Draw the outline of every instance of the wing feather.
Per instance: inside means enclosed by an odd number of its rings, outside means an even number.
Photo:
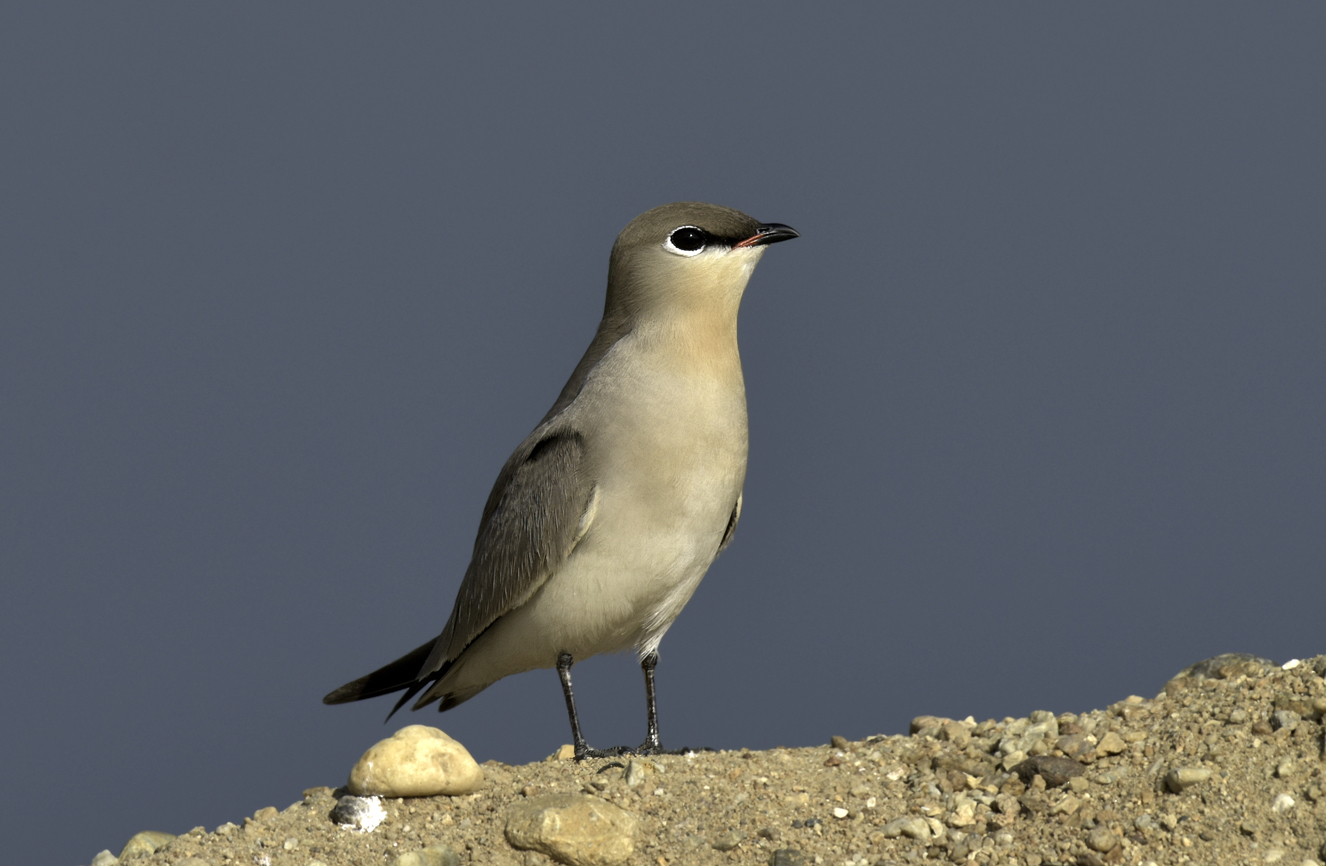
[[[503,468],[486,503],[469,568],[461,584],[451,616],[416,678],[423,681],[455,660],[468,645],[499,618],[527,601],[570,553],[587,528],[581,524],[595,495],[593,481],[584,470],[585,440],[579,431],[539,428],[516,451]]]

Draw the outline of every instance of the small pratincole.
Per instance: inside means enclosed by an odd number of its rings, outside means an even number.
[[[344,703],[405,690],[392,713],[422,691],[414,710],[437,701],[441,711],[457,706],[503,677],[535,668],[557,668],[565,695],[577,758],[661,752],[654,685],[658,645],[713,561],[731,540],[740,515],[748,446],[746,399],[737,341],[737,314],[746,285],[767,245],[799,236],[792,228],[711,204],[683,202],[658,207],[637,217],[619,234],[611,253],[604,315],[594,339],[549,412],[504,464],[484,508],[470,563],[441,636],[323,698],[326,704]],[[648,711],[647,736],[641,747],[592,750],[585,744],[574,702],[570,674],[573,660],[634,647],[644,673]]]

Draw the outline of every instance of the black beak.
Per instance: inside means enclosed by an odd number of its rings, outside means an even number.
[[[737,243],[734,248],[740,248],[761,246],[799,237],[799,233],[788,225],[775,223],[760,225],[756,234]]]

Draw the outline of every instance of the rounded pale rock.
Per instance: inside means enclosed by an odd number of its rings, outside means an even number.
[[[1097,852],[1107,853],[1117,846],[1119,840],[1108,827],[1098,826],[1089,833],[1087,841],[1088,847]]]
[[[923,842],[927,841],[932,837],[931,826],[921,817],[901,817],[887,823],[882,829],[883,835],[887,838],[896,838],[901,835]]]
[[[132,837],[122,850],[119,856],[120,862],[151,854],[175,838],[173,834],[157,831],[143,831]]]
[[[533,798],[517,805],[508,812],[505,833],[508,842],[517,849],[537,851],[569,866],[614,866],[625,862],[633,851],[637,819],[629,812],[600,798],[581,794],[551,794]]]
[[[1170,770],[1165,777],[1165,783],[1171,792],[1180,793],[1190,787],[1206,782],[1212,776],[1212,770],[1206,768],[1180,767]]]
[[[411,725],[397,731],[393,736],[374,745],[365,753],[351,771],[348,787],[351,793],[361,796],[412,797],[467,794],[477,790],[484,782],[483,771],[464,747],[440,730],[422,725]]]

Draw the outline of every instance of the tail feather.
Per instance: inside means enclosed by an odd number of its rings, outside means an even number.
[[[439,675],[427,679],[415,682],[411,684],[389,713],[385,721],[389,721],[391,717],[405,705],[416,694],[424,688],[434,682]],[[418,705],[411,709],[419,709]]]
[[[434,688],[454,666],[455,660],[445,662],[441,668],[421,678],[418,674],[429,657],[435,643],[434,639],[379,669],[333,691],[323,698],[323,704],[343,704],[380,696],[404,690],[403,694],[387,716],[388,720],[419,692],[429,689],[411,709],[418,710],[440,699],[439,711],[445,711],[469,699],[489,685],[471,686],[459,691],[445,691]]]
[[[323,704],[342,704],[393,693],[404,689],[409,690],[396,709],[434,678],[420,681],[419,672],[431,651],[436,639],[433,639],[400,658],[371,673],[341,687],[323,697]]]

